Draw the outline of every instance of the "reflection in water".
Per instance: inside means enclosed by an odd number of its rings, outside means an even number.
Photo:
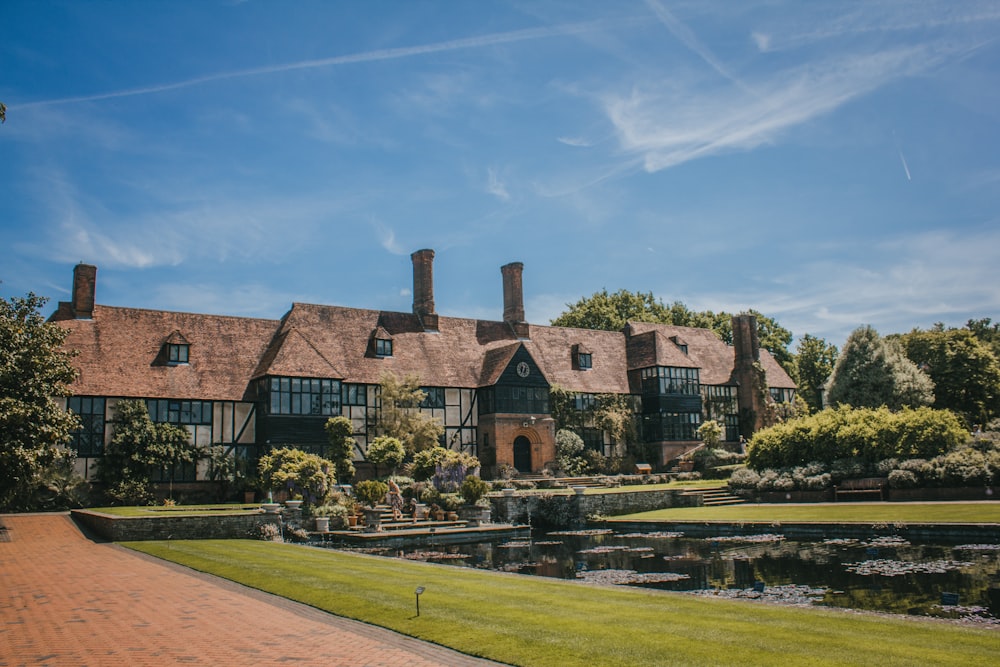
[[[955,546],[940,544],[913,544],[898,538],[879,538],[868,541],[837,539],[820,542],[793,542],[776,535],[697,539],[666,532],[617,534],[603,530],[539,534],[528,540],[428,547],[409,550],[387,549],[377,554],[539,576],[648,587],[720,597],[739,597],[788,604],[812,604],[895,613],[952,617],[972,617],[986,623],[1000,623],[1000,544],[974,544]]]

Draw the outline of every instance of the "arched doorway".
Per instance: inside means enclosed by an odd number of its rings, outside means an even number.
[[[513,463],[518,472],[524,473],[528,473],[532,472],[531,444],[528,438],[524,436],[519,436],[514,440],[513,447]]]

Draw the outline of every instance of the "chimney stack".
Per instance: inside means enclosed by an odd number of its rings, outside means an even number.
[[[766,425],[766,410],[767,378],[760,365],[760,346],[755,315],[741,314],[732,316],[732,324],[734,355],[734,366],[733,377],[738,382],[737,399],[739,407],[739,425],[741,434],[748,438]]]
[[[80,263],[74,267],[72,299],[71,304],[75,319],[92,319],[95,302],[97,266]]]
[[[431,249],[423,249],[410,254],[413,266],[413,313],[418,316],[424,329],[432,331],[438,330],[438,317],[435,311],[433,292],[433,260],[436,253]]]
[[[522,281],[523,264],[519,262],[513,262],[501,267],[501,271],[503,278],[504,308],[503,316],[504,322],[508,323],[519,338],[528,338],[528,326],[525,320]]]

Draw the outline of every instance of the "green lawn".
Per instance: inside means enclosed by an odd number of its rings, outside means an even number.
[[[307,604],[338,615],[357,619],[472,654],[515,665],[605,666],[680,665],[992,665],[1000,651],[1000,631],[956,626],[931,620],[849,613],[832,610],[789,608],[726,600],[708,600],[682,594],[629,588],[590,586],[571,582],[372,557],[285,544],[240,539],[129,543],[125,546]],[[415,617],[415,587],[424,585],[420,617]]]
[[[987,502],[907,503],[860,503],[764,504],[760,505],[752,504],[712,507],[672,508],[612,517],[617,520],[711,521],[750,522],[756,521],[777,522],[941,523],[1000,523],[1000,501]]]
[[[240,514],[260,509],[260,503],[255,504],[225,504],[158,506],[123,506],[88,508],[86,510],[124,517],[142,517],[161,516],[165,517],[213,514],[215,515]]]

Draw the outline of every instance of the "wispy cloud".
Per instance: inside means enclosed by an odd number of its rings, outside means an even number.
[[[505,185],[500,179],[496,169],[492,168],[488,168],[488,176],[487,191],[491,194],[504,201],[510,201],[510,196]]]
[[[382,49],[326,58],[306,60],[223,72],[171,82],[100,93],[22,103],[7,106],[9,111],[32,107],[77,103],[161,93],[220,81],[300,70],[323,68],[414,57],[450,51],[485,48],[525,41],[576,35],[608,28],[607,21],[592,21],[503,32],[408,47]]]
[[[996,267],[1000,260],[1000,230],[984,229],[977,232],[958,233],[944,230],[895,237],[872,244],[870,257],[864,261],[851,258],[853,248],[841,248],[838,256],[789,266],[795,273],[769,276],[747,282],[745,288],[701,296],[702,302],[691,307],[732,312],[750,307],[773,317],[797,336],[809,333],[823,337],[833,344],[841,345],[851,330],[869,323],[884,333],[901,333],[916,327],[928,328],[936,321],[959,327],[969,318],[987,316],[1000,311],[1000,293],[995,288]]]
[[[649,90],[635,89],[630,96],[609,95],[605,101],[606,113],[617,131],[623,150],[643,155],[647,171],[654,172],[694,159],[728,151],[752,149],[775,140],[782,132],[829,112],[900,77],[915,74],[942,61],[953,53],[948,48],[919,46],[890,49],[880,52],[843,56],[777,73],[768,80],[755,85],[759,97],[735,89],[695,83],[683,89],[678,84]]]
[[[404,255],[408,253],[397,240],[395,231],[378,220],[373,220],[372,224],[378,236],[380,245],[387,251],[395,255]]]
[[[593,142],[587,139],[580,137],[568,137],[564,136],[562,137],[557,137],[557,141],[566,145],[576,147],[589,147],[593,145]]]

